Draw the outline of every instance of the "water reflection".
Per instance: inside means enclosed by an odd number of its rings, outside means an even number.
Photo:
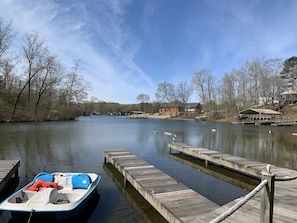
[[[103,166],[104,169],[112,179],[115,184],[121,192],[126,199],[132,206],[138,214],[140,216],[141,220],[140,222],[149,223],[153,223],[157,222],[162,223],[167,223],[167,222],[149,203],[128,183],[126,187],[124,185],[124,180],[122,174],[121,174],[109,163],[104,163]],[[118,222],[121,222],[121,217],[119,216],[113,216],[113,218],[118,219]]]
[[[243,189],[243,190],[250,191],[254,189],[259,183],[259,180],[246,176],[243,175],[236,172],[231,171],[221,166],[213,165],[215,164],[210,163],[206,166],[204,161],[200,160],[184,154],[180,153],[170,153],[172,154],[168,154],[168,157],[174,160],[192,168],[196,170],[197,171],[202,172],[231,184],[239,187]],[[229,199],[233,200],[237,198],[238,197],[232,197]],[[239,195],[242,196],[242,194]]]
[[[194,146],[207,148],[256,161],[268,163],[297,170],[297,137],[291,134],[297,132],[296,127],[257,126],[235,125],[228,123],[221,123],[186,121],[154,120],[146,119],[128,119],[124,117],[93,116],[91,117],[80,117],[78,121],[68,122],[26,123],[0,123],[0,159],[21,159],[21,165],[19,171],[20,181],[18,188],[25,185],[39,172],[43,171],[52,172],[56,171],[69,172],[95,172],[102,176],[102,181],[99,186],[100,195],[100,201],[95,210],[86,222],[115,222],[118,217],[125,222],[142,222],[141,212],[135,211],[134,205],[121,189],[102,166],[103,160],[103,150],[107,148],[124,148],[141,158],[185,185],[193,189],[218,204],[223,204],[246,192],[239,187],[242,179],[234,183],[231,178],[226,184],[219,175],[212,175],[203,168],[179,159],[180,157],[168,157],[167,143],[172,142],[172,137],[165,136],[164,132],[171,132],[177,135],[176,142],[184,142]],[[196,171],[198,169],[206,172]],[[249,190],[247,186],[242,187]]]
[[[196,146],[217,150],[226,153],[246,158],[252,160],[276,165],[293,169],[297,169],[297,165],[296,160],[297,156],[297,152],[295,148],[297,148],[297,137],[291,134],[295,131],[295,127],[257,126],[237,125],[226,123],[217,123],[208,126],[208,127],[202,125],[200,129],[195,132],[184,133],[183,137],[184,141]],[[211,131],[213,126],[216,130],[215,132]]]

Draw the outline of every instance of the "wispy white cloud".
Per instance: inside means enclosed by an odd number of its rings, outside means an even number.
[[[5,19],[11,18],[13,22],[13,26],[21,35],[32,30],[37,30],[43,38],[47,40],[50,50],[60,58],[66,66],[70,67],[74,59],[81,59],[83,63],[83,67],[82,71],[86,79],[91,82],[92,88],[90,96],[95,96],[100,100],[126,102],[136,102],[136,96],[144,91],[151,91],[154,87],[150,77],[146,74],[133,61],[134,55],[138,48],[137,43],[123,22],[123,18],[125,15],[125,7],[130,1],[98,1],[91,5],[87,2],[82,2],[78,1],[74,4],[69,4],[69,2],[57,1],[14,1],[6,0],[0,4],[0,7],[6,9]],[[139,85],[132,85],[136,83]]]
[[[149,1],[115,0],[77,1],[55,0],[24,1],[20,0],[1,0],[0,5],[0,15],[6,20],[12,20],[14,31],[18,31],[20,37],[23,33],[33,30],[39,31],[42,38],[46,39],[52,53],[57,54],[66,66],[72,66],[73,59],[82,59],[82,72],[87,80],[91,82],[93,89],[89,95],[105,101],[114,101],[124,103],[135,102],[138,94],[147,93],[153,101],[158,84],[164,81],[171,82],[176,85],[179,81],[190,80],[195,71],[205,68],[219,76],[240,66],[246,61],[256,57],[279,58],[285,59],[296,54],[296,45],[297,28],[296,19],[297,1],[281,0],[272,2],[268,0],[254,0],[250,1],[240,0],[210,0],[200,1],[190,0],[182,3],[178,0],[166,1],[153,0]],[[19,41],[16,46],[21,46]]]
[[[240,1],[224,0],[220,1],[206,0],[205,2],[204,15],[195,17],[187,23],[187,29],[188,35],[197,54],[196,61],[200,61],[207,68],[221,75],[225,72],[237,67],[241,66],[244,61],[257,57],[273,58],[277,57],[285,59],[296,54],[295,47],[294,38],[297,34],[297,26],[293,22],[296,18],[297,2],[291,1],[278,1],[274,2],[254,0],[255,1]],[[197,44],[193,44],[196,40]]]

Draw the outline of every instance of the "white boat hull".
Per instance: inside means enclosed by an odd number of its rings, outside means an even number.
[[[81,174],[79,173],[51,173],[54,177],[54,181],[58,184],[59,188],[44,188],[39,191],[33,191],[28,189],[33,185],[33,181],[24,187],[13,194],[5,200],[0,204],[0,210],[9,211],[11,212],[12,218],[17,218],[25,216],[29,216],[31,214],[41,213],[44,214],[51,214],[55,216],[55,219],[59,221],[64,220],[78,214],[81,210],[88,202],[94,193],[97,192],[97,186],[102,178],[96,174],[92,173],[88,173],[90,180],[90,184],[84,189],[74,189],[71,183],[71,177]]]

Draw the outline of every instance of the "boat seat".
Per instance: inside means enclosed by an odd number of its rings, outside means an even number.
[[[74,190],[79,190],[83,189],[84,190],[89,189],[92,183],[91,178],[87,175],[69,175],[65,174],[67,175],[56,175],[54,179],[54,182],[57,182],[59,187],[59,189],[63,189],[63,191]]]
[[[59,193],[56,200],[54,204],[61,204],[70,203],[69,199],[67,198],[66,194],[62,193]]]
[[[55,176],[54,182],[57,182],[59,187],[59,189],[68,190],[72,190],[73,186],[71,180],[71,176],[67,176],[61,175],[62,176],[57,175],[59,176]]]
[[[45,188],[38,192],[29,199],[27,205],[26,203],[26,207],[28,207],[34,209],[46,206],[47,204],[52,203],[54,204],[57,200],[58,194],[59,194],[57,189],[53,188]]]

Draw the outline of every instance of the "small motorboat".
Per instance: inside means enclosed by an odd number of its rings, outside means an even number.
[[[61,173],[63,172],[48,173],[42,172],[35,176],[35,178],[27,185],[11,195],[0,204],[0,210],[9,211],[12,219],[24,218],[25,217],[30,217],[34,214],[53,214],[56,221],[62,221],[77,215],[87,203],[95,192],[97,192],[97,187],[101,179],[101,177],[94,173]]]

